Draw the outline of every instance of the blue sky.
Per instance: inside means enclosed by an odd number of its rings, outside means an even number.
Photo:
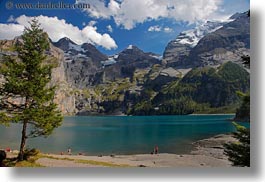
[[[102,52],[109,55],[114,54],[121,51],[130,44],[135,45],[147,52],[153,52],[162,54],[168,42],[176,37],[180,32],[194,27],[197,22],[202,22],[206,20],[220,19],[224,19],[237,12],[243,12],[249,10],[249,0],[165,0],[161,1],[157,0],[150,0],[146,1],[140,0],[108,0],[104,1],[88,0],[67,0],[63,2],[72,4],[79,3],[85,3],[90,4],[90,9],[19,9],[15,8],[15,3],[35,3],[37,2],[44,3],[50,2],[57,3],[61,1],[57,0],[48,1],[42,0],[35,1],[25,0],[11,0],[13,7],[7,10],[7,0],[0,0],[0,39],[11,39],[22,31],[24,26],[27,26],[27,21],[34,16],[38,17],[44,28],[48,33],[54,42],[65,36],[80,44],[85,42],[89,42],[93,44]]]

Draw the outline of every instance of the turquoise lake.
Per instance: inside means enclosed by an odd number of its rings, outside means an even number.
[[[159,152],[164,153],[187,153],[191,151],[192,147],[192,142],[219,134],[229,133],[235,131],[235,128],[229,119],[233,118],[235,115],[187,115],[185,116],[106,116],[102,117],[96,116],[85,116],[65,117],[62,126],[56,129],[52,135],[47,138],[38,137],[40,138],[28,139],[27,144],[30,148],[35,147],[46,153],[56,153],[65,152],[69,146],[74,154],[82,152],[88,155],[130,154],[149,153],[152,151],[155,145],[159,145]],[[20,140],[21,130],[21,125],[13,125],[7,128],[0,126],[0,148],[10,147],[12,149],[18,149]],[[239,123],[248,127],[250,123]]]

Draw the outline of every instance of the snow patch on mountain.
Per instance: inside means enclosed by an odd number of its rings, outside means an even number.
[[[69,49],[71,49],[75,50],[79,52],[85,52],[85,50],[80,46],[82,45],[73,44],[69,42]]]
[[[133,45],[130,45],[126,48],[129,49],[133,49]]]
[[[150,54],[150,56],[156,59],[161,60],[162,60],[163,56],[160,55]]]
[[[228,21],[208,21],[198,26],[193,29],[181,32],[175,41],[175,43],[184,44],[188,45],[191,47],[195,47],[198,43],[205,35],[215,31],[221,28],[226,23],[228,23]],[[229,21],[231,21],[230,19]]]

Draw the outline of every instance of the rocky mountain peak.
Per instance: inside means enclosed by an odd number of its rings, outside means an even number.
[[[65,38],[62,38],[53,44],[55,45],[55,46],[63,50],[64,51],[66,51],[70,49],[71,48],[71,44],[72,45],[76,46],[77,44],[67,37],[63,37]]]
[[[118,54],[117,60],[118,59],[120,61],[132,62],[137,61],[143,61],[154,60],[154,59],[158,60],[159,55],[157,55],[153,53],[147,53],[142,50],[136,46],[132,45],[129,45],[128,47]]]
[[[86,43],[79,45],[74,42],[70,39],[66,37],[64,37],[57,42],[53,43],[55,46],[63,50],[65,54],[66,59],[69,60],[75,60],[77,59],[88,60],[88,59],[93,61],[97,63],[97,64],[101,62],[99,61],[103,61],[107,59],[108,57],[99,51],[95,46],[90,43]]]
[[[136,46],[132,45],[130,45],[119,54],[144,54],[144,51],[140,49]]]

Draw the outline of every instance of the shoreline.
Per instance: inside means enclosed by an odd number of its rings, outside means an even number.
[[[143,154],[121,155],[99,156],[77,155],[68,155],[50,154],[46,154],[42,153],[35,162],[40,166],[49,167],[231,167],[231,163],[229,162],[227,157],[223,153],[223,144],[228,142],[232,142],[236,141],[231,134],[220,134],[209,138],[200,140],[193,142],[194,148],[190,153],[180,155],[178,154],[163,153],[155,154]],[[15,156],[15,152],[10,152],[12,153],[8,153],[8,157],[10,158]]]
[[[114,115],[116,114],[103,114],[87,115],[65,115],[62,117],[88,117],[86,116],[91,117],[89,116],[94,117],[101,117],[116,116],[128,117],[135,116],[135,117],[142,116],[146,117],[157,116],[191,116],[195,115],[193,116],[199,115],[197,116],[203,115],[201,116],[208,115],[235,115],[235,113],[221,113],[211,114],[203,113],[199,114],[193,113],[195,114],[190,114],[174,115],[175,114],[171,115],[132,115],[120,114]]]
[[[198,114],[194,113],[196,114],[188,114],[191,115],[235,115],[235,113],[227,113],[221,114],[223,113],[211,114]]]

